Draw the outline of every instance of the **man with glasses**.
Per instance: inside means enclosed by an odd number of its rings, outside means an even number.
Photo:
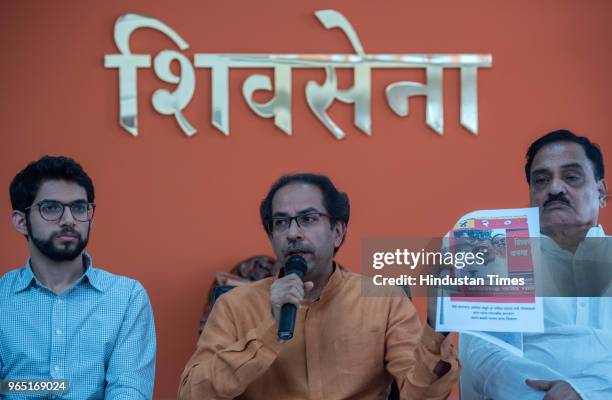
[[[295,274],[284,274],[235,289],[217,299],[198,344],[182,375],[179,400],[222,399],[311,399],[324,400],[357,399],[386,399],[392,379],[398,383],[401,399],[441,399],[447,397],[459,373],[458,361],[448,338],[420,325],[414,306],[399,288],[396,296],[363,296],[361,277],[334,262],[334,256],[344,241],[350,214],[348,196],[338,190],[327,177],[313,174],[298,174],[281,177],[272,187],[260,206],[261,219],[278,260],[283,264],[299,255],[306,261],[306,269],[303,281]],[[289,303],[298,307],[293,338],[284,341],[277,337],[282,305]]]
[[[10,186],[10,196],[13,209],[12,218],[15,229],[27,239],[29,254],[25,267],[6,273],[0,280],[0,380],[4,381],[0,393],[11,399],[39,399],[58,398],[74,400],[93,399],[152,399],[154,376],[156,343],[151,305],[145,290],[139,282],[94,268],[91,257],[85,251],[89,238],[95,210],[93,182],[79,164],[70,158],[46,156],[29,165],[15,176]]]

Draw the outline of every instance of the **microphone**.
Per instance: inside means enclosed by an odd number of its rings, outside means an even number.
[[[284,340],[288,340],[292,338],[295,325],[295,323],[297,308],[294,304],[290,303],[282,304],[278,333],[278,338]],[[307,270],[307,265],[305,259],[299,255],[294,255],[289,258],[284,267],[285,271],[285,275],[295,273],[302,281]]]

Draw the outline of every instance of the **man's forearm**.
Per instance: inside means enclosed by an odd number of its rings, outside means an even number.
[[[277,324],[272,317],[264,322],[256,329],[252,329],[246,337],[234,343],[224,344],[219,340],[223,333],[208,329],[204,333],[204,337],[200,340],[198,350],[189,362],[187,367],[183,373],[178,400],[199,400],[204,398],[219,400],[233,399],[243,393],[248,385],[268,370],[276,358],[280,347],[276,337]],[[211,325],[209,319],[207,329]]]
[[[526,378],[537,379],[564,380],[563,376],[548,366],[525,358],[516,356],[493,344],[477,337],[467,335],[462,338],[462,360],[465,370],[476,392],[495,399],[508,400],[519,398],[528,400],[535,399],[542,399],[542,393],[530,388],[525,382]]]

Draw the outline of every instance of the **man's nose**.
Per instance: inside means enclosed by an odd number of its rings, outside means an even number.
[[[287,238],[290,240],[299,240],[303,238],[303,232],[297,221],[295,218],[290,220],[289,225],[287,231]]]
[[[64,205],[63,213],[59,221],[61,226],[66,226],[66,225],[70,226],[74,226],[76,222],[72,214],[72,211],[69,205]]]
[[[557,195],[563,193],[563,194],[567,193],[567,187],[565,183],[562,179],[556,177],[552,179],[548,189],[549,189],[549,194]]]

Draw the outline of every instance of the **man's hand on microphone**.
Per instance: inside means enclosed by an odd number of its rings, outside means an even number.
[[[290,274],[288,275],[276,280],[270,287],[270,300],[273,316],[279,324],[282,305],[288,303],[293,304],[298,308],[303,301],[306,294],[311,291],[314,285],[311,281],[304,282],[295,274]]]

